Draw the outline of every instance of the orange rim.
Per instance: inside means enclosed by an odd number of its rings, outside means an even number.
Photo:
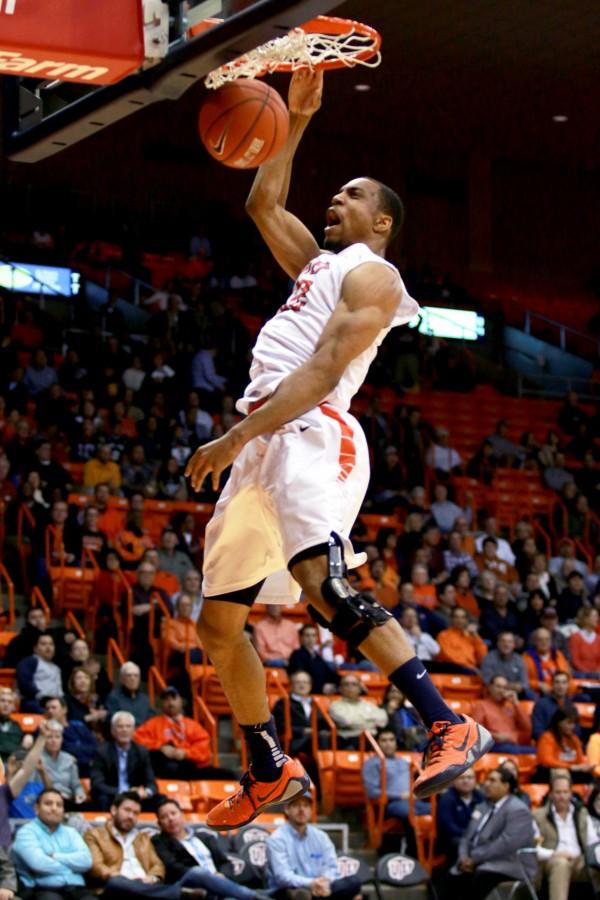
[[[315,63],[314,68],[321,70],[330,70],[351,67],[352,60],[365,61],[370,59],[379,52],[381,44],[381,37],[378,31],[370,26],[358,21],[337,17],[332,17],[320,15],[299,26],[304,31],[309,34],[344,35],[355,33],[372,39],[373,45],[352,55],[346,63],[341,59],[333,59]],[[291,63],[282,62],[275,67],[274,71],[283,72],[289,72],[294,69]]]

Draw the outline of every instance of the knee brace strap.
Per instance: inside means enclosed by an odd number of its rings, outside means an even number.
[[[373,628],[383,626],[393,615],[367,593],[355,591],[346,579],[342,539],[333,532],[329,544],[329,576],[322,584],[321,591],[324,599],[336,607],[336,611],[330,623],[311,604],[309,608],[310,614],[321,624],[330,629],[332,633],[356,647],[362,643]]]

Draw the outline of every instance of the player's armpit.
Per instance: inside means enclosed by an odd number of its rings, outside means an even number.
[[[255,223],[271,252],[278,263],[291,278],[296,279],[309,261],[319,254],[320,250],[317,243],[308,229],[297,217],[278,204],[267,210],[249,201],[246,206],[247,211]]]

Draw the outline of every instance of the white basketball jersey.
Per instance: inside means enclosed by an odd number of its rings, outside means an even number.
[[[362,264],[376,262],[389,267],[398,275],[402,289],[401,299],[391,325],[381,331],[374,342],[348,365],[336,387],[324,400],[343,411],[349,409],[351,399],[360,387],[383,339],[392,327],[408,323],[419,311],[418,303],[407,293],[398,271],[391,263],[374,253],[364,243],[356,243],[335,254],[324,251],[308,263],[297,278],[291,295],[273,318],[266,322],[259,334],[254,348],[250,374],[251,381],[236,406],[240,412],[247,414],[251,404],[272,394],[281,380],[311,358],[323,331],[341,298],[344,279],[349,272]]]

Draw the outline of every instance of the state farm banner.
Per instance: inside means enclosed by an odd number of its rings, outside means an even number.
[[[141,66],[144,59],[144,45],[142,0],[0,0],[0,74],[17,75],[48,80],[62,80],[96,84],[117,82]]]

